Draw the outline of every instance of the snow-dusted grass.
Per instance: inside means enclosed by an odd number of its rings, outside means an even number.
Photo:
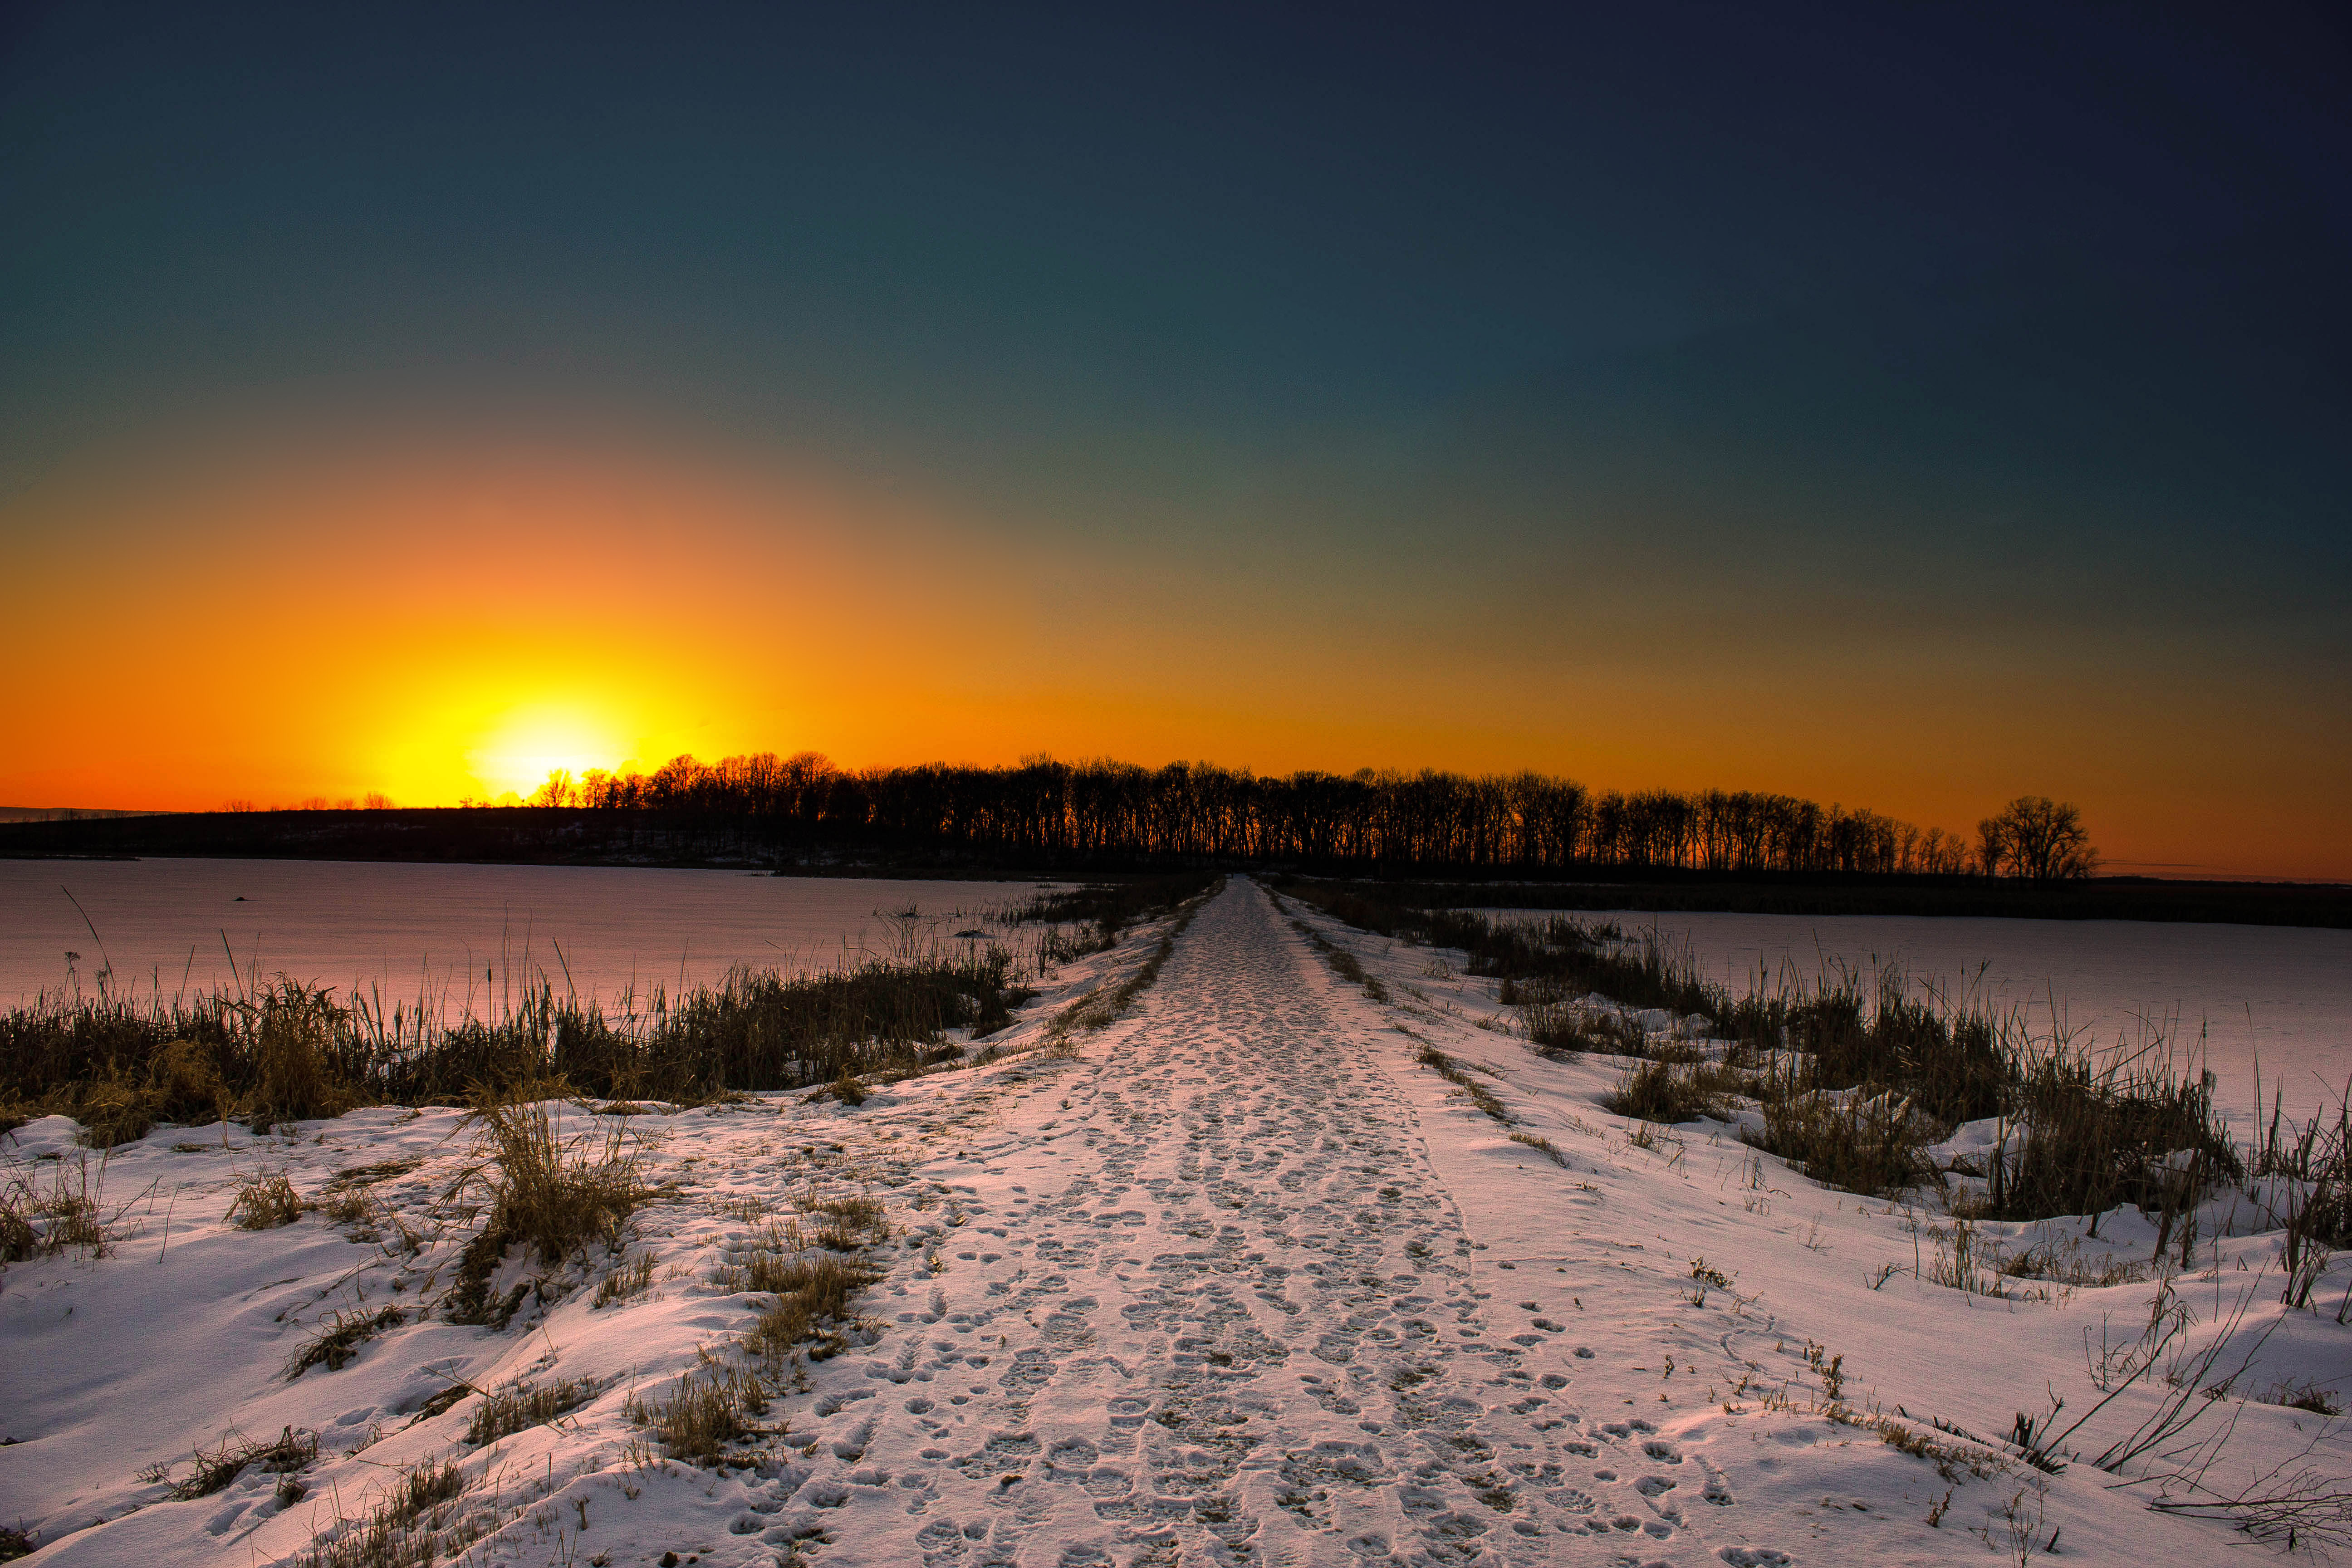
[[[1738,994],[1763,978],[1814,976],[1827,963],[1866,976],[1896,967],[1918,996],[1967,994],[1990,1012],[2021,1011],[2033,1033],[2080,1035],[2098,1050],[2141,1049],[2160,1036],[2217,1075],[2216,1102],[2242,1132],[2270,1117],[2273,1094],[2284,1090],[2285,1114],[2298,1121],[2337,1102],[2352,1072],[2352,931],[2214,922],[1593,910],[1581,917],[1636,932],[1654,931],[1706,979]],[[1489,910],[1496,919],[1541,921],[1554,911]]]
[[[1377,885],[1299,881],[1290,890],[1327,913],[1387,935],[1460,950],[1463,970],[1497,981],[1496,1000],[1515,1007],[1517,1030],[1538,1047],[1648,1057],[1664,1066],[1629,1069],[1611,1105],[1622,1113],[1685,1121],[1737,1093],[1756,1100],[1760,1115],[1743,1135],[1832,1184],[1869,1196],[1902,1192],[1934,1174],[1926,1149],[1958,1125],[1990,1121],[1998,1133],[1978,1173],[1986,1182],[1973,1199],[1983,1213],[2015,1219],[2103,1209],[2123,1201],[2172,1212],[2206,1189],[2246,1173],[2240,1152],[2214,1111],[2212,1084],[2160,1053],[2099,1060],[2083,1041],[2027,1033],[2021,1014],[1993,1014],[1970,999],[1916,994],[1898,971],[1830,970],[1816,983],[1784,982],[1735,997],[1656,937],[1555,916],[1533,922],[1412,906],[1406,892]],[[1351,973],[1378,1000],[1382,982]],[[2352,1242],[2350,1224],[2328,1233],[2331,1241]],[[1337,952],[1330,961],[1345,973],[1354,960]]]
[[[1177,934],[1163,921],[1048,975],[990,1065],[866,1085],[860,1103],[807,1091],[629,1108],[537,1100],[556,1165],[626,1162],[637,1201],[547,1252],[516,1234],[483,1276],[488,1321],[452,1321],[452,1296],[498,1207],[497,1131],[463,1108],[367,1108],[277,1129],[159,1130],[100,1153],[62,1116],[30,1121],[0,1149],[25,1191],[86,1194],[100,1243],[35,1249],[0,1279],[1,1518],[23,1518],[45,1563],[499,1563],[949,1565],[1136,1563],[1872,1563],[2010,1560],[2215,1562],[2256,1529],[2340,1530],[2327,1490],[2352,1464],[2326,1402],[2352,1385],[2352,1331],[2334,1320],[2352,1270],[2324,1258],[2306,1309],[2282,1303],[2282,1184],[2162,1219],[2128,1207],[2024,1224],[1945,1212],[1926,1191],[1867,1200],[1825,1187],[1738,1137],[1758,1110],[1667,1123],[1607,1110],[1634,1058],[1541,1051],[1463,955],[1383,940],[1305,910],[1312,942],[1238,880]],[[1159,962],[1124,1016],[1042,1051],[1055,1019]],[[275,1173],[297,1195],[293,1222],[249,1231],[230,1217],[239,1190]],[[289,1364],[339,1334],[342,1361]],[[1982,1152],[1965,1136],[1934,1151],[1948,1164]]]

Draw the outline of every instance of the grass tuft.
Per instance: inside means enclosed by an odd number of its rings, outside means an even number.
[[[112,1221],[120,1215],[108,1214],[102,1205],[104,1159],[94,1180],[87,1155],[80,1156],[69,1172],[64,1161],[53,1162],[46,1191],[34,1176],[14,1169],[0,1185],[0,1263],[59,1256],[70,1250],[93,1258],[106,1257],[113,1243]]]
[[[311,1367],[324,1363],[331,1372],[340,1370],[356,1355],[359,1345],[406,1320],[404,1309],[387,1306],[371,1312],[339,1312],[290,1358],[285,1373],[289,1381],[298,1379]]]
[[[632,1394],[624,1412],[637,1424],[650,1426],[672,1458],[708,1465],[722,1458],[727,1444],[747,1436],[771,1435],[754,1425],[752,1418],[766,1414],[771,1391],[757,1372],[708,1363],[683,1375],[667,1396],[650,1403]]]
[[[1541,1135],[1515,1131],[1508,1134],[1510,1141],[1533,1148],[1542,1152],[1557,1165],[1564,1169],[1573,1169],[1566,1154],[1551,1141]]]
[[[852,1319],[851,1303],[857,1291],[883,1276],[881,1270],[859,1258],[841,1256],[831,1240],[856,1240],[852,1233],[878,1236],[880,1206],[870,1200],[845,1200],[849,1205],[872,1205],[871,1221],[864,1220],[862,1208],[839,1216],[811,1243],[795,1224],[770,1225],[736,1249],[713,1280],[723,1289],[773,1297],[744,1338],[745,1347],[773,1363],[805,1345],[811,1360],[825,1360],[848,1346],[839,1326]]]
[[[1513,1120],[1500,1101],[1454,1058],[1433,1046],[1424,1045],[1415,1058],[1423,1065],[1430,1067],[1459,1088],[1477,1109],[1495,1121],[1508,1127]]]
[[[1601,1104],[1613,1113],[1664,1125],[1690,1122],[1703,1117],[1724,1121],[1729,1114],[1729,1100],[1748,1089],[1747,1076],[1723,1063],[1639,1060],[1627,1067],[1616,1088],[1603,1097]]]
[[[336,1116],[352,1106],[352,1095],[331,1059],[333,1033],[351,1015],[332,1003],[331,991],[287,983],[261,1004],[253,1046],[254,1087],[248,1099],[252,1123],[257,1132],[284,1123]]]
[[[427,1460],[402,1476],[368,1513],[357,1521],[344,1521],[292,1561],[295,1568],[429,1568],[437,1562],[461,1560],[466,1548],[496,1527],[493,1510],[467,1510],[462,1506],[466,1480],[453,1463]]]
[[[224,1436],[218,1447],[212,1450],[197,1449],[192,1457],[192,1473],[173,1486],[169,1496],[179,1501],[208,1497],[226,1489],[247,1467],[257,1466],[268,1472],[284,1475],[299,1471],[316,1460],[320,1445],[315,1433],[298,1433],[289,1426],[277,1439],[263,1441],[247,1438],[233,1431]]]
[[[289,1226],[299,1218],[305,1206],[284,1172],[262,1171],[242,1181],[227,1212],[227,1219],[239,1229],[257,1231]]]
[[[651,1284],[654,1259],[650,1254],[639,1253],[605,1276],[600,1281],[592,1301],[592,1309],[604,1308],[645,1291]]]
[[[1762,1100],[1764,1125],[1760,1131],[1742,1131],[1742,1140],[1800,1164],[1811,1179],[1853,1192],[1878,1196],[1897,1193],[1934,1179],[1936,1173],[1925,1152],[1935,1133],[1906,1104],[1884,1094],[1868,1098],[1857,1092],[1841,1100],[1822,1091],[1795,1089],[1784,1082],[1767,1086]]]
[[[469,1420],[465,1440],[471,1445],[488,1445],[509,1435],[549,1423],[593,1400],[597,1391],[591,1381],[567,1378],[541,1385],[520,1381],[486,1395]]]
[[[516,1103],[485,1092],[472,1113],[481,1131],[485,1160],[475,1173],[490,1189],[489,1213],[483,1228],[464,1248],[451,1298],[453,1319],[461,1321],[489,1321],[488,1280],[509,1247],[522,1244],[546,1263],[557,1263],[593,1242],[617,1249],[626,1218],[650,1196],[635,1145],[617,1123],[605,1131],[602,1153],[592,1158],[584,1150],[588,1136],[564,1141],[550,1100]]]

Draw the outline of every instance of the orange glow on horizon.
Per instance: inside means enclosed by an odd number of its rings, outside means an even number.
[[[1977,664],[1930,640],[1856,652],[1829,641],[1822,616],[1773,616],[1768,634],[1704,605],[1685,611],[1645,587],[1447,557],[1300,559],[1242,528],[1172,542],[1141,530],[1028,529],[835,476],[673,451],[376,441],[285,451],[228,445],[127,478],[75,474],[0,502],[0,532],[19,593],[0,643],[10,678],[0,698],[0,805],[206,809],[383,795],[410,806],[529,795],[553,768],[655,768],[674,755],[821,750],[845,765],[1111,755],[1148,764],[1191,757],[1271,771],[1428,766],[1566,773],[1597,788],[1772,788],[1962,831],[2011,795],[2038,792],[2081,802],[2111,863],[2180,863],[2239,874],[2352,878],[2323,731],[2152,663],[2141,683],[2095,703],[2038,666]]]

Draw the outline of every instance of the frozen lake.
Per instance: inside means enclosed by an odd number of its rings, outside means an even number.
[[[1897,963],[1916,985],[1981,998],[2001,1010],[2021,1007],[2034,1034],[2077,1030],[2101,1047],[2137,1043],[2154,1033],[2200,1054],[2218,1079],[2217,1100],[2242,1133],[2252,1123],[2255,1055],[2259,1051],[2264,1098],[2284,1086],[2289,1110],[2335,1103],[2352,1077],[2352,931],[2223,924],[1602,910],[1570,911],[1575,918],[1615,921],[1629,932],[1654,929],[1671,944],[1686,948],[1706,975],[1741,996],[1760,973],[1774,984],[1785,972],[1811,984],[1835,962],[1866,973]]]
[[[719,978],[735,963],[796,971],[890,952],[895,931],[877,911],[919,908],[919,931],[950,944],[985,908],[1029,897],[1036,883],[785,878],[727,870],[161,858],[122,862],[0,860],[0,1006],[79,982],[86,992],[110,959],[117,984],[165,994],[234,984],[229,952],[240,971],[337,986],[377,986],[386,1003],[444,995],[453,1008],[493,1011],[543,973],[556,988],[605,1000]]]

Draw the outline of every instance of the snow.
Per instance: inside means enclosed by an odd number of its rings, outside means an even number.
[[[647,1289],[599,1308],[592,1284],[619,1264],[600,1251],[553,1274],[502,1331],[429,1315],[470,1225],[451,1188],[478,1156],[456,1110],[375,1109],[257,1139],[237,1129],[163,1130],[106,1159],[101,1179],[124,1236],[111,1257],[10,1265],[0,1288],[0,1520],[24,1519],[43,1565],[285,1562],[425,1460],[454,1458],[492,1533],[471,1549],[480,1563],[875,1564],[1918,1563],[2015,1558],[2011,1517],[2079,1563],[2213,1562],[2245,1543],[2223,1523],[2150,1511],[2155,1489],[2076,1461],[2054,1476],[1928,1424],[1937,1417],[1991,1441],[2062,1394],[2067,1420],[2098,1402],[2084,1347],[2135,1340],[2158,1287],[2151,1280],[1997,1300],[1932,1282],[1948,1217],[1825,1190],[1708,1123],[1643,1131],[1600,1109],[1622,1062],[1548,1059],[1506,1031],[1492,987],[1430,952],[1357,933],[1237,879],[1202,910],[1129,1017],[1057,1047],[1047,1021],[1076,994],[1139,963],[1161,927],[1064,970],[984,1066],[891,1085],[856,1108],[793,1094],[628,1119],[665,1195],[633,1219],[624,1251],[653,1259]],[[730,1347],[758,1303],[712,1281],[728,1248],[800,1198],[855,1192],[883,1199],[891,1226],[849,1350],[783,1376],[758,1465],[706,1470],[666,1459],[623,1408]],[[2278,1305],[2277,1237],[2218,1209],[2204,1220],[2192,1270],[2169,1280],[2197,1346],[2227,1329],[2239,1394],[2288,1382],[2352,1389],[2352,1331],[2333,1321],[2352,1270],[2331,1269],[2313,1313]],[[370,1189],[419,1237],[408,1252],[387,1217],[371,1244],[316,1212],[279,1230],[238,1231],[225,1219],[239,1175],[282,1167],[307,1197],[354,1166],[403,1166]],[[177,1502],[139,1474],[236,1431],[265,1437],[289,1426],[320,1437],[303,1499],[281,1507],[275,1476],[250,1471],[215,1497]],[[2206,1479],[2224,1489],[2307,1449],[2322,1472],[2347,1473],[2342,1435],[2308,1411],[2224,1397],[2194,1435],[2230,1429]],[[593,1378],[597,1397],[562,1419],[476,1448],[462,1440],[477,1399],[418,1418],[436,1393],[528,1378]],[[2011,1245],[2067,1241],[2083,1260],[2151,1258],[2156,1228],[2128,1210],[2083,1223],[1983,1227]],[[341,1367],[284,1376],[289,1357],[336,1310],[412,1309]],[[23,1127],[5,1153],[36,1181],[100,1174],[61,1118]],[[2155,1377],[2124,1391],[2069,1445],[2093,1456],[2170,1394]],[[1383,1005],[1334,974],[1287,923],[1295,916],[1355,953],[1392,998]],[[1442,1050],[1506,1107],[1506,1126],[1417,1058]],[[1942,1467],[1881,1439],[1878,1415],[1947,1446]],[[515,1254],[499,1289],[541,1272]]]
[[[121,862],[0,861],[0,1004],[68,985],[67,952],[82,955],[73,970],[86,992],[110,958],[117,985],[165,994],[236,984],[229,963],[341,987],[374,983],[387,1003],[446,993],[452,1011],[494,1009],[544,976],[558,989],[611,1002],[628,991],[718,981],[735,963],[790,971],[891,950],[895,934],[877,912],[917,906],[928,916],[919,933],[950,947],[967,913],[1034,895],[1034,883],[776,877],[738,870],[164,858]]]

